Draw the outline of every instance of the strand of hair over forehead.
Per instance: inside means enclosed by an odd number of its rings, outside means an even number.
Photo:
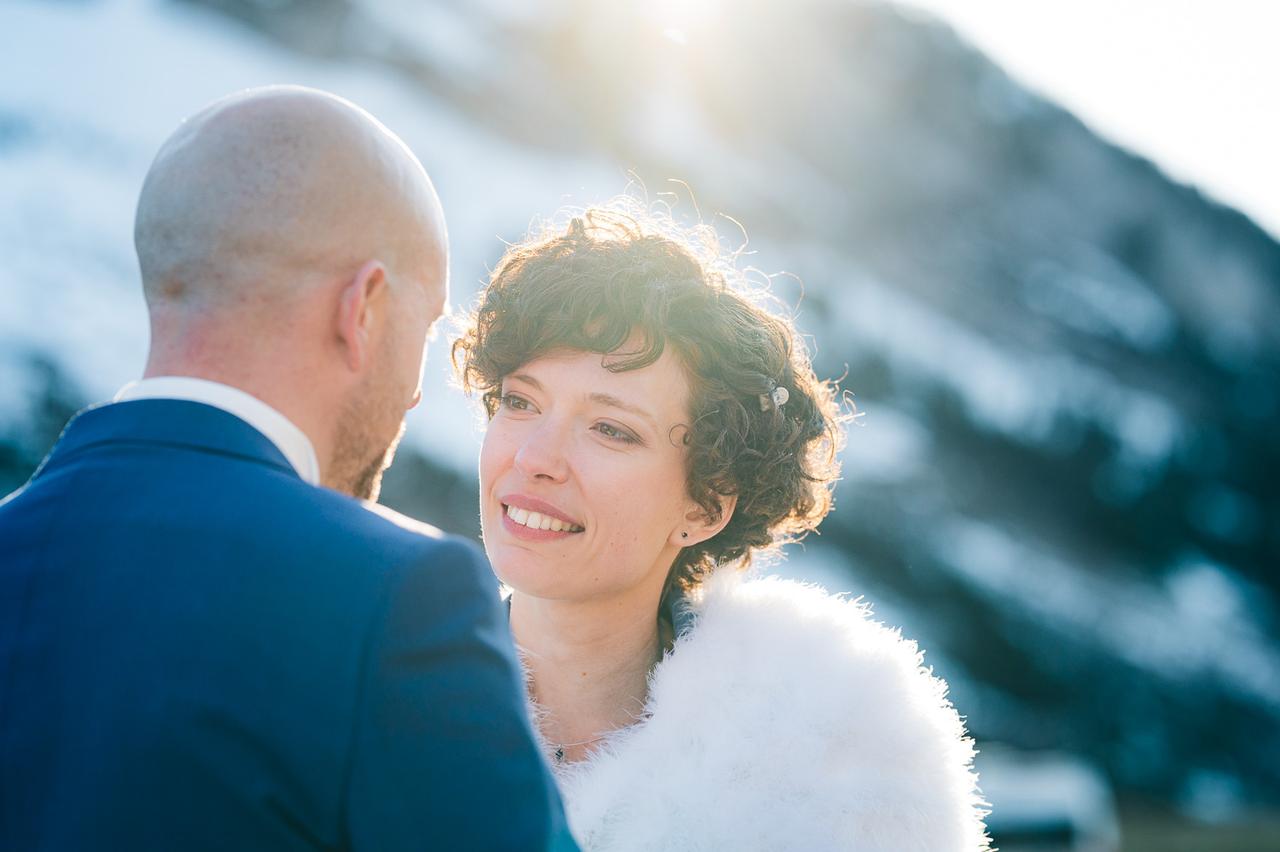
[[[767,374],[760,374],[759,387],[738,389],[745,394],[767,393],[776,385],[792,383],[792,357],[809,358],[804,338],[794,326],[794,311],[771,291],[772,277],[753,267],[739,267],[737,261],[745,253],[748,243],[745,229],[737,220],[724,216],[742,232],[743,242],[737,249],[727,250],[715,228],[702,220],[686,225],[677,221],[671,203],[648,203],[634,195],[619,195],[605,204],[581,208],[565,208],[549,219],[535,220],[522,246],[557,243],[588,247],[609,242],[630,242],[650,238],[669,243],[673,249],[688,254],[699,267],[699,275],[713,287],[731,293],[769,315],[788,330],[783,363]],[[663,349],[661,334],[640,357],[624,360],[620,365],[639,366],[651,362]],[[600,341],[620,345],[626,333],[614,328],[614,334],[602,336]]]
[[[745,241],[737,250],[727,252],[714,227],[701,221],[689,226],[677,222],[669,205],[646,206],[637,198],[622,195],[604,206],[562,210],[557,217],[542,222],[530,232],[535,234],[519,247],[562,247],[572,255],[588,256],[597,248],[605,250],[610,243],[638,244],[647,242],[674,260],[682,256],[690,265],[690,273],[707,284],[707,296],[728,292],[787,329],[788,345],[793,334],[802,358],[805,348],[787,305],[770,292],[771,278],[755,268],[740,269],[736,262],[747,246]],[[751,386],[737,388],[742,394],[753,395],[770,392],[776,385],[790,383],[792,345],[783,348],[783,363],[765,369]],[[652,338],[646,337],[644,349],[614,362],[618,369],[630,369],[651,363],[664,349],[664,336],[660,331]],[[625,340],[629,331],[606,320],[597,334],[591,334],[587,347],[599,351],[612,351]],[[650,315],[650,324],[657,330],[665,323],[663,314]],[[636,268],[618,268],[617,275],[635,275]],[[510,258],[513,263],[523,262],[520,253]],[[613,313],[607,310],[595,315],[601,319]],[[666,307],[679,310],[674,303]]]

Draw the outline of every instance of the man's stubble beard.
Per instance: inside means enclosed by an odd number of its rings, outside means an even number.
[[[402,420],[400,427],[392,441],[385,450],[359,471],[353,482],[349,493],[358,498],[376,502],[379,498],[383,473],[393,464],[396,450],[405,430],[405,426]]]
[[[382,475],[391,464],[396,450],[405,430],[403,412],[380,411],[376,399],[362,399],[347,405],[339,417],[336,430],[335,447],[325,484],[333,489],[357,498],[376,501],[380,494]],[[387,429],[381,425],[391,420],[398,416],[398,425],[389,440],[385,437]]]

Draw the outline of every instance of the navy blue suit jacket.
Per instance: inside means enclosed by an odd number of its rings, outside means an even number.
[[[140,400],[92,408],[74,418],[31,482],[0,504],[0,850],[423,850],[571,848],[557,792],[533,741],[514,652],[489,568],[471,545],[384,510],[303,482],[271,441],[241,420],[212,406],[173,400]]]

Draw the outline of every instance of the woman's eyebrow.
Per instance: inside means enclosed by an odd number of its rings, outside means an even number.
[[[603,405],[617,408],[634,414],[648,421],[652,428],[657,431],[657,420],[646,410],[606,393],[594,392],[587,395],[590,401]]]
[[[538,390],[542,390],[542,385],[533,377],[527,374],[522,373],[518,374],[512,374],[507,376],[507,379],[512,380],[516,380],[529,385]]]

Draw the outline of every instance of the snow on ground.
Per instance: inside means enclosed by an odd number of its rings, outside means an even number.
[[[847,427],[848,440],[841,453],[842,477],[838,486],[841,491],[853,489],[861,485],[900,480],[925,471],[934,448],[933,436],[918,420],[886,403],[876,403],[868,411],[860,412],[855,423]]]
[[[894,370],[907,379],[940,384],[958,391],[973,421],[1033,443],[1048,438],[1059,416],[1097,424],[1115,439],[1120,449],[1117,464],[1140,471],[1158,470],[1190,435],[1182,415],[1157,393],[1122,383],[1102,370],[1062,352],[1011,352],[963,325],[926,306],[908,292],[866,277],[856,276],[846,281],[823,338],[886,356]],[[840,269],[833,259],[831,269]]]
[[[1176,331],[1177,319],[1173,310],[1146,283],[1115,260],[1090,246],[1075,246],[1075,257],[1070,267],[1058,261],[1044,259],[1034,263],[1023,280],[1020,296],[1028,307],[1054,321],[1096,337],[1113,337],[1138,350],[1156,352],[1170,343]]]
[[[452,244],[452,302],[455,310],[466,306],[507,240],[519,239],[535,217],[549,215],[561,207],[603,201],[625,189],[627,175],[621,166],[538,155],[504,141],[388,71],[368,65],[314,61],[290,56],[256,34],[213,13],[152,0],[106,0],[92,4],[7,3],[0,7],[0,208],[0,246],[7,260],[0,270],[0,357],[10,362],[26,352],[42,353],[61,366],[91,401],[105,399],[141,371],[147,349],[147,325],[132,247],[133,209],[153,153],[182,119],[223,94],[252,86],[287,82],[327,89],[358,102],[405,139],[430,171],[446,209]],[[406,440],[442,462],[470,471],[478,445],[475,410],[449,384],[446,334],[432,343],[424,388],[426,403],[411,414]],[[26,416],[18,405],[33,399],[8,380],[0,398],[0,428]]]
[[[1172,569],[1164,587],[1129,582],[1122,571],[1084,571],[1054,558],[1049,550],[990,522],[956,516],[938,520],[930,529],[928,544],[937,559],[956,568],[956,575],[982,596],[995,601],[1006,611],[1018,611],[1077,638],[1103,647],[1108,652],[1162,678],[1195,680],[1206,677],[1221,680],[1249,698],[1280,711],[1280,652],[1272,645],[1248,602],[1255,596],[1235,573],[1196,554],[1187,554]]]

